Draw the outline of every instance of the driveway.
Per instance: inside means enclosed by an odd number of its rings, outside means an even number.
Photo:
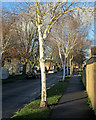
[[[17,80],[16,82],[12,83],[3,84],[2,89],[2,108],[3,118],[8,118],[15,114],[18,110],[19,109],[23,107],[25,106],[23,105],[25,105],[32,101],[37,97],[41,94],[40,93],[41,89],[40,90],[41,80],[39,79],[30,79],[26,80],[27,79],[23,80]],[[56,83],[57,83],[60,78],[62,78],[62,72],[60,72],[56,73],[47,75],[47,88],[48,88],[52,86]]]

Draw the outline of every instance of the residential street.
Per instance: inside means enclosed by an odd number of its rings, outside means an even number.
[[[30,80],[32,79],[24,80],[17,80],[16,82],[12,83],[3,84],[2,89],[2,102],[3,100],[2,104],[3,118],[8,118],[12,116],[17,110],[23,107],[24,107],[24,105],[29,103],[29,102],[33,100],[40,95],[40,82],[41,84],[40,78],[38,79],[34,79]],[[62,72],[60,72],[56,73],[47,75],[47,88],[51,87],[53,85],[57,82],[58,82],[59,79],[62,78]]]
[[[0,82],[0,120],[11,120],[9,119],[18,120],[27,120],[25,119],[31,120],[35,119],[44,120],[48,118],[48,120],[63,119],[70,119],[70,118],[78,120],[83,119],[89,120],[93,120],[96,116],[96,49],[95,30],[94,28],[96,2],[92,0],[88,1],[88,0],[80,2],[76,1],[62,1],[64,0],[49,1],[41,0],[37,1],[29,0],[25,0],[20,2],[16,0],[9,0],[10,2],[2,0],[0,1],[1,19],[1,30],[0,53]],[[39,101],[41,97],[41,102]]]

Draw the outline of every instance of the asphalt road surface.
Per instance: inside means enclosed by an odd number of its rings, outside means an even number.
[[[41,82],[40,78],[38,79],[33,79],[17,80],[16,82],[12,83],[3,84],[2,89],[2,117],[4,118],[8,118],[15,114],[18,110],[19,109],[23,107],[25,106],[23,105],[25,105],[34,100],[34,99],[40,95],[41,87],[40,89]],[[56,83],[62,78],[62,72],[57,72],[59,73],[49,74],[47,76],[47,88],[51,87],[52,86]]]

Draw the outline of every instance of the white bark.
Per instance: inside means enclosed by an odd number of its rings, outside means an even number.
[[[63,68],[63,82],[65,79],[65,70],[66,60],[66,56],[65,58]]]
[[[67,76],[68,74],[68,56],[67,58]]]
[[[63,59],[62,58],[60,46],[58,46],[60,59],[61,59],[62,67],[63,65]]]
[[[70,76],[72,72],[71,71],[72,71],[71,64],[71,58],[70,60]]]
[[[73,71],[72,63],[73,55],[71,59],[70,57],[70,75],[72,75]]]
[[[43,107],[45,107],[47,105],[47,101],[46,97],[47,99],[46,90],[46,79],[45,66],[44,52],[43,43],[43,39],[41,31],[41,25],[38,25],[39,41],[40,45],[40,60],[41,74],[41,82],[42,86],[41,91],[41,102],[40,106]]]

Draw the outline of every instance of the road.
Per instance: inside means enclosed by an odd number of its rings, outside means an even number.
[[[18,110],[19,109],[23,107],[25,106],[23,105],[25,105],[32,101],[37,97],[40,95],[40,90],[41,92],[40,88],[41,82],[40,78],[38,79],[33,79],[25,80],[27,79],[23,80],[17,80],[16,82],[12,83],[3,84],[2,89],[2,114],[3,118],[8,118],[15,114]],[[58,79],[59,81],[62,77],[62,72],[57,72],[59,73],[49,74],[47,76],[47,88],[51,87],[53,85],[58,82]]]

